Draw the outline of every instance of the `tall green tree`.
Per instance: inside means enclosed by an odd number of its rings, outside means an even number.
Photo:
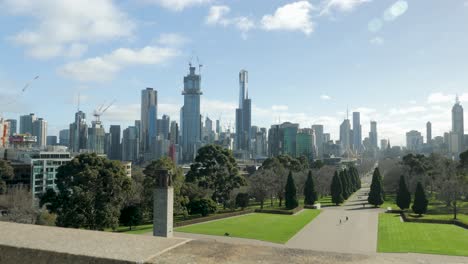
[[[143,216],[141,208],[141,207],[142,206],[133,204],[134,205],[129,205],[122,208],[121,213],[119,219],[120,223],[125,226],[128,226],[131,231],[133,227],[139,225],[143,222]]]
[[[402,175],[401,174],[400,178],[398,191],[397,192],[396,203],[401,210],[404,210],[409,208],[411,201],[411,194],[408,189],[405,179],[406,178]]]
[[[342,185],[341,180],[337,171],[335,171],[335,173],[332,179],[331,188],[332,203],[333,203],[336,205],[343,203],[344,199],[342,193]]]
[[[237,163],[231,151],[218,145],[207,145],[199,149],[195,161],[191,166],[190,170],[187,174],[186,181],[191,182],[196,182],[199,186],[213,191],[212,199],[226,206],[231,194],[232,190],[246,185],[246,179],[238,172]]]
[[[412,207],[413,212],[419,215],[420,216],[426,213],[427,212],[428,200],[425,193],[424,189],[421,183],[422,182],[418,182],[416,188],[414,197],[414,201]]]
[[[185,179],[182,168],[177,166],[169,157],[164,157],[160,159],[152,161],[149,165],[147,165],[143,171],[144,176],[143,183],[142,212],[144,216],[147,220],[151,220],[153,217],[153,203],[154,205],[153,197],[154,189],[156,188],[157,180],[159,176],[158,171],[163,170],[167,170],[172,177],[172,182],[174,194],[174,215],[187,215],[188,213],[187,207],[189,200],[181,191]]]
[[[12,179],[14,176],[14,171],[12,167],[8,162],[4,160],[0,160],[0,195],[6,193],[7,185],[6,186],[6,181]]]
[[[368,202],[376,207],[382,205],[384,201],[383,197],[382,184],[380,173],[378,168],[375,168],[373,175],[368,198]]]
[[[259,202],[260,202],[260,208],[263,209],[264,203],[267,198],[272,194],[273,190],[271,183],[271,174],[269,170],[267,170],[260,168],[262,169],[257,170],[249,179],[249,191],[252,196]]]
[[[318,197],[317,191],[316,191],[315,187],[315,183],[312,176],[312,171],[309,170],[308,176],[304,187],[304,204],[308,205],[312,205],[317,201]]]
[[[348,199],[351,193],[350,192],[349,185],[350,185],[348,180],[345,174],[345,171],[343,170],[342,169],[339,173],[340,180],[342,185],[342,193],[343,197],[345,200]]]
[[[285,205],[287,209],[293,209],[297,207],[298,206],[297,191],[295,184],[294,179],[292,175],[292,172],[290,171],[288,176],[287,181],[285,188]]]
[[[50,212],[57,214],[57,225],[63,227],[85,228],[95,230],[102,230],[106,228],[117,228],[119,221],[120,211],[127,193],[131,190],[131,180],[126,176],[126,172],[124,166],[120,162],[108,160],[107,158],[100,157],[94,154],[82,154],[76,157],[66,164],[59,167],[56,176],[57,193],[50,188],[45,195],[41,197],[40,202],[41,208],[45,203]]]

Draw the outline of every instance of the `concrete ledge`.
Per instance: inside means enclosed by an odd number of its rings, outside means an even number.
[[[115,263],[146,263],[170,249],[174,248],[187,242],[187,239],[174,238],[170,239],[147,236],[133,235],[94,231],[53,227],[50,227],[0,222],[0,263],[80,263],[102,263],[106,264]]]

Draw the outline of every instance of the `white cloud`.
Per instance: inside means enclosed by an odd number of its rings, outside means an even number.
[[[271,110],[276,111],[286,111],[288,110],[288,106],[286,105],[272,105]]]
[[[331,100],[331,97],[327,95],[323,94],[320,96],[321,101],[322,100],[328,101],[326,100]]]
[[[320,13],[320,15],[328,14],[333,10],[335,10],[343,12],[348,12],[353,10],[360,5],[372,1],[370,0],[326,0],[323,5],[323,7]]]
[[[145,2],[150,3],[158,4],[167,9],[174,11],[181,11],[188,7],[200,5],[207,4],[212,2],[212,0],[145,0]]]
[[[158,43],[164,46],[181,46],[188,42],[189,40],[185,37],[179,34],[173,33],[164,33],[160,35],[161,36],[157,39],[157,43]]]
[[[208,14],[205,19],[205,23],[209,25],[213,25],[230,26],[232,25],[242,32],[242,36],[245,40],[247,37],[247,33],[255,27],[255,22],[251,19],[245,16],[229,17],[228,16],[231,10],[229,6],[223,5],[218,5],[216,6],[211,6]]]
[[[371,39],[370,40],[369,42],[374,45],[383,45],[384,43],[384,39],[380,37],[375,37]]]
[[[433,93],[428,96],[427,101],[428,104],[447,103],[448,102],[454,101],[455,96],[447,94],[442,93],[440,92],[436,92],[438,93]]]
[[[384,17],[383,15],[384,20],[388,21],[392,21],[396,19],[402,15],[407,11],[408,7],[408,2],[403,0],[399,0],[392,5],[384,12]]]
[[[120,48],[115,50],[109,54],[106,55],[69,63],[60,68],[59,71],[64,76],[81,81],[106,81],[112,79],[116,73],[120,71],[122,68],[133,65],[154,65],[164,63],[180,54],[179,50],[173,48],[169,48],[154,46],[147,46],[143,48],[135,50],[136,49]]]
[[[314,31],[314,24],[311,13],[315,8],[312,4],[307,1],[297,1],[299,2],[290,3],[278,8],[273,15],[264,15],[261,21],[262,28],[268,31],[278,30],[293,31],[302,31],[304,34],[309,35]]]
[[[10,37],[15,43],[27,47],[27,54],[33,57],[43,59],[59,56],[81,56],[87,49],[87,44],[131,36],[135,27],[134,22],[129,19],[125,13],[120,10],[111,0],[103,0],[99,1],[91,0],[82,0],[78,1],[70,0],[44,0],[40,1],[34,0],[3,0],[0,4],[1,9],[12,15],[25,16],[33,17],[36,26],[32,28],[27,28],[13,36]]]
[[[374,32],[374,33],[380,31],[382,29],[383,25],[383,23],[381,19],[375,18],[368,23],[368,27],[369,31]]]

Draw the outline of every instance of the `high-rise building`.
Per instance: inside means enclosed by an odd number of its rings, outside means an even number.
[[[408,150],[413,151],[418,151],[422,145],[423,143],[423,137],[419,131],[412,130],[412,131],[406,133],[406,146]]]
[[[386,150],[388,147],[388,143],[389,143],[387,139],[382,139],[380,142],[380,146],[381,150]]]
[[[283,150],[283,132],[279,125],[271,125],[271,128],[269,129],[268,136],[268,154],[270,157],[274,157],[279,155],[282,154]]]
[[[378,139],[377,126],[377,122],[375,121],[371,121],[370,124],[370,129],[369,136],[370,146],[375,149],[379,148],[378,147]]]
[[[80,152],[80,150],[84,150],[87,148],[88,132],[88,127],[86,123],[86,116],[84,112],[80,111],[79,111],[75,113],[75,122],[71,124],[70,125],[69,134],[70,132],[69,140],[70,146],[70,150],[73,152]]]
[[[429,120],[426,124],[426,138],[427,144],[431,144],[432,138],[432,125],[430,121]]]
[[[105,130],[103,126],[102,125],[101,121],[92,121],[92,125],[91,128],[88,128],[88,133],[87,148],[88,150],[97,154],[104,154],[105,152],[104,144],[105,140]]]
[[[210,144],[214,143],[215,137],[213,129],[213,121],[208,117],[206,117],[205,121],[205,125],[203,131],[203,141],[208,144]]]
[[[36,117],[34,113],[30,113],[32,114],[20,116],[20,134],[28,134],[32,135],[33,131],[33,123],[36,119]]]
[[[324,129],[323,125],[315,124],[317,125],[313,125],[312,128],[314,131],[315,137],[315,141],[317,152],[317,156],[319,159],[323,157],[323,153],[324,147],[323,149],[324,139]]]
[[[217,121],[216,119],[216,133],[219,134],[222,132],[219,118]]]
[[[123,131],[122,146],[122,160],[127,161],[137,161],[138,159],[138,144],[139,146],[138,138],[139,140],[137,128],[134,126],[130,126]]]
[[[308,159],[312,159],[313,157],[313,133],[312,129],[308,129],[304,128],[299,130],[296,136],[296,157],[300,157],[303,156],[307,158]]]
[[[153,155],[150,154],[153,152],[152,147],[156,144],[157,136],[157,91],[152,88],[147,88],[144,90],[142,90],[141,97],[141,117],[140,140],[140,150],[141,154],[145,156],[145,159],[152,159]]]
[[[47,136],[46,143],[47,146],[53,146],[57,145],[57,136]]]
[[[353,112],[353,136],[354,134],[353,145],[354,149],[359,152],[360,151],[362,150],[362,129],[360,121],[360,113],[358,112]]]
[[[184,104],[181,111],[182,149],[183,161],[193,161],[199,148],[201,145],[201,127],[200,104],[200,96],[202,95],[201,88],[201,76],[195,72],[197,69],[190,64],[188,75],[184,77],[184,89],[182,93],[184,97]]]
[[[241,70],[239,74],[239,107],[236,111],[236,150],[242,152],[249,153],[251,149],[251,99],[248,98],[248,72],[245,70]]]
[[[69,144],[70,140],[69,139],[70,133],[69,129],[59,130],[59,144],[63,146],[67,146],[68,147],[70,143]]]
[[[121,160],[121,138],[120,133],[121,135],[121,130],[120,125],[111,125],[109,130],[110,136],[110,152],[107,154],[109,159],[114,160]]]
[[[179,144],[179,127],[176,121],[172,121],[170,127],[170,132],[169,139],[171,143],[172,144],[177,145],[175,144]]]
[[[340,138],[341,150],[344,152],[349,151],[351,148],[352,143],[351,132],[351,126],[350,121],[349,119],[345,119],[340,126]]]
[[[283,153],[292,157],[296,157],[296,139],[298,131],[299,125],[300,124],[294,124],[289,122],[285,122],[279,126],[282,131],[283,137]]]
[[[7,119],[9,120],[5,120],[9,123],[9,136],[12,136],[17,133],[17,120],[15,119]]]
[[[162,139],[168,139],[170,130],[170,117],[167,115],[163,115],[162,118],[157,120],[157,126],[158,136]]]
[[[458,137],[457,141],[458,143],[457,152],[451,152],[453,153],[457,153],[462,152],[465,150],[464,145],[464,117],[463,108],[460,103],[459,98],[457,95],[455,104],[452,109],[452,133],[456,134]],[[452,142],[452,138],[450,141]]]
[[[253,154],[254,158],[263,158],[267,156],[267,133],[266,128],[260,128],[255,134],[253,148]]]
[[[45,147],[47,142],[47,121],[46,121],[42,118],[37,118],[33,123],[33,131],[32,135],[37,137],[37,141],[36,146],[39,147]]]

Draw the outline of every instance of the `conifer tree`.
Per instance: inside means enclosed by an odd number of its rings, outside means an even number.
[[[418,182],[415,193],[414,200],[412,208],[413,212],[419,215],[420,217],[423,213],[424,215],[427,211],[428,201],[423,187],[421,183],[422,182]]]
[[[396,203],[401,210],[404,210],[409,208],[411,201],[411,195],[408,189],[405,181],[405,177],[402,175],[401,175],[399,183],[399,187],[397,192]]]
[[[372,181],[368,198],[368,202],[376,207],[377,207],[383,204],[384,200],[383,201],[382,190],[382,185],[380,173],[378,169],[379,168],[376,168],[373,174]]]
[[[293,177],[292,176],[292,172],[290,171],[288,176],[287,181],[285,188],[285,204],[287,209],[293,209],[297,207],[298,205],[298,201],[296,192],[296,188]]]
[[[316,190],[315,189],[315,185],[314,181],[312,177],[312,172],[309,170],[308,176],[304,187],[304,204],[309,205],[313,205],[317,200],[318,199]]]
[[[333,202],[336,206],[337,205],[341,204],[344,200],[342,193],[342,185],[341,180],[339,176],[337,171],[335,171],[334,178],[333,176],[331,186],[332,204]]]

